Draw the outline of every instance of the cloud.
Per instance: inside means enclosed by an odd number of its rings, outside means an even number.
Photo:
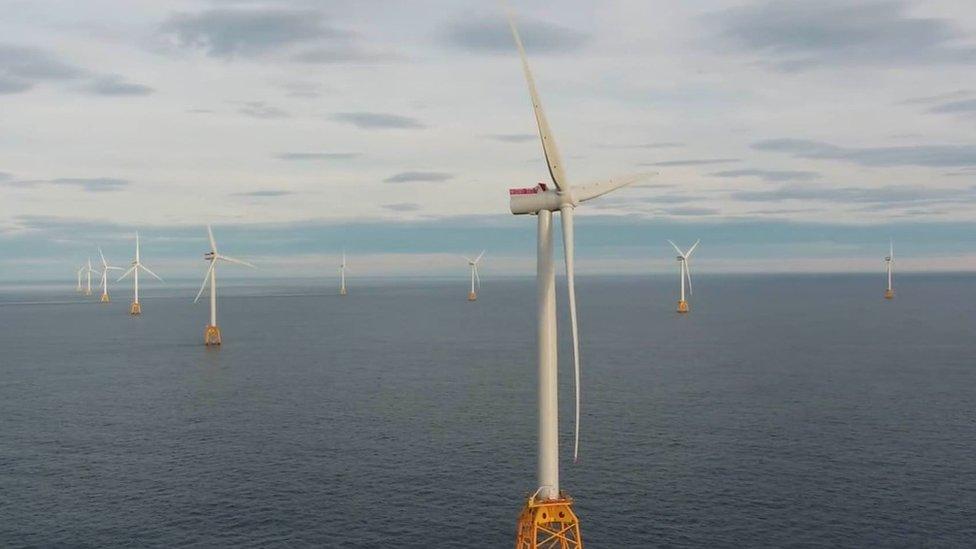
[[[668,215],[677,216],[710,216],[717,215],[721,212],[715,208],[695,207],[678,207],[665,210]]]
[[[932,107],[928,112],[948,114],[972,114],[976,113],[976,98],[972,99],[948,102]]]
[[[12,175],[6,172],[0,172],[0,182],[5,181],[6,181],[12,178]]]
[[[816,2],[801,0],[768,0],[761,3],[728,9],[705,16],[705,22],[717,32],[721,48],[733,47],[775,59],[774,67],[781,70],[794,71],[816,67],[859,66],[895,67],[910,65],[951,64],[976,64],[976,48],[955,45],[964,35],[950,20],[918,17],[909,14],[910,3],[900,0],[873,0],[855,3],[845,0],[827,0]]]
[[[100,177],[95,178],[61,178],[46,180],[28,180],[10,181],[4,184],[16,187],[31,188],[43,185],[66,186],[76,187],[82,190],[90,192],[101,192],[118,191],[131,185],[130,181],[116,178]]]
[[[357,45],[347,45],[345,46],[323,47],[310,49],[294,55],[290,58],[296,62],[312,64],[366,64],[394,62],[401,60],[401,56],[387,52],[373,51]]]
[[[49,81],[69,81],[85,77],[88,73],[83,69],[60,60],[50,54],[39,49],[0,44],[0,94],[20,93],[31,89],[38,83]]]
[[[144,85],[129,83],[116,76],[111,76],[97,78],[86,88],[91,92],[97,95],[114,96],[143,96],[151,94],[154,92],[153,88]]]
[[[170,36],[178,47],[204,50],[210,56],[227,58],[260,55],[317,39],[344,37],[346,33],[325,25],[321,13],[307,10],[291,10],[272,8],[256,9],[216,9],[195,13],[180,13],[172,15],[161,27],[163,34]]]
[[[673,167],[678,166],[696,166],[722,164],[739,162],[742,159],[728,158],[718,158],[714,159],[690,159],[667,161],[652,163],[645,163],[639,164],[642,166]]]
[[[472,52],[496,54],[511,54],[516,51],[511,32],[506,19],[495,17],[482,17],[455,21],[447,27],[444,33],[444,43],[451,47]],[[581,32],[542,21],[532,20],[523,20],[518,22],[519,30],[527,51],[531,54],[569,54],[579,51],[589,40],[589,36]]]
[[[393,114],[366,112],[345,112],[332,115],[332,119],[339,122],[353,125],[361,129],[421,129],[427,127],[422,123],[414,118]]]
[[[296,152],[289,153],[280,153],[274,157],[281,160],[297,161],[314,160],[345,160],[355,158],[362,155],[359,153],[318,153]]]
[[[389,183],[422,182],[443,182],[451,179],[455,176],[451,174],[440,172],[412,171],[398,173],[385,179],[384,182]]]
[[[519,143],[532,141],[540,138],[535,134],[493,134],[484,136],[485,138],[497,141],[511,143]]]
[[[395,203],[391,204],[386,204],[381,207],[392,211],[401,212],[410,212],[417,211],[421,209],[420,205],[415,203]]]
[[[287,196],[295,193],[290,191],[280,190],[259,190],[255,191],[235,193],[235,196],[253,197],[262,198],[269,198]]]
[[[795,157],[811,159],[827,159],[844,161],[870,167],[893,166],[956,167],[976,166],[976,146],[968,145],[941,145],[858,148],[845,148],[817,141],[798,139],[772,139],[755,143],[751,146],[757,150],[790,154]]]
[[[683,147],[684,143],[672,142],[657,142],[655,143],[649,143],[633,145],[620,145],[608,144],[600,145],[599,148],[610,149],[655,149],[678,148]]]
[[[748,177],[756,177],[768,181],[778,182],[785,181],[807,181],[821,177],[818,173],[809,171],[773,170],[751,169],[740,169],[717,172],[709,175],[717,177],[727,178]]]
[[[269,105],[262,101],[251,101],[249,102],[244,102],[242,106],[238,109],[239,113],[250,117],[266,119],[286,118],[290,115],[285,111],[279,108]]]
[[[809,200],[838,203],[883,204],[912,204],[946,202],[976,201],[976,187],[960,189],[942,188],[926,188],[919,186],[896,186],[893,185],[875,188],[845,187],[830,188],[807,186],[787,186],[765,191],[743,191],[732,193],[732,198],[742,201],[763,202],[790,200]]]

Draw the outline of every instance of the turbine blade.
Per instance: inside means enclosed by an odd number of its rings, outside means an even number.
[[[894,255],[893,252],[893,242],[891,239],[889,242],[890,246],[890,250],[889,257],[893,260]]]
[[[137,267],[134,265],[129,269],[117,279],[117,282],[121,281],[134,271]]]
[[[693,295],[693,291],[690,270],[690,261],[687,259],[685,259],[685,273],[686,275],[689,293],[689,296]]]
[[[679,256],[683,258],[685,257],[684,253],[682,251],[673,241],[669,240],[666,241],[675,249]]]
[[[539,97],[535,82],[528,63],[527,56],[513,17],[511,10],[506,9],[510,28],[521,59],[524,75],[528,85],[544,153],[551,178],[556,187],[561,191],[566,191],[569,187],[563,168],[562,161]]]
[[[257,268],[256,266],[250,263],[227,256],[219,255],[217,256],[217,260],[218,259],[246,266],[252,268]]]
[[[215,254],[217,254],[217,247],[210,223],[207,226],[208,235],[211,247],[211,251]]]
[[[589,183],[582,185],[574,186],[573,195],[579,202],[584,202],[603,195],[617,189],[657,175],[657,172],[646,172],[614,176],[607,179]]]
[[[474,274],[477,288],[480,289],[480,278],[477,266],[476,264],[474,267]]]
[[[574,462],[578,462],[580,425],[580,363],[578,326],[574,275],[575,271],[574,260],[574,222],[572,206],[564,206],[561,210],[561,221],[563,232],[563,244],[565,256],[565,262],[573,341],[574,372],[575,386],[575,416],[574,439]]]
[[[136,265],[147,273],[155,278],[161,282],[163,282],[163,279],[157,275],[152,271],[140,263]]]
[[[139,235],[137,231],[136,233],[136,253],[135,258],[137,264],[140,260],[140,248]]]
[[[193,302],[197,303],[208,283],[211,271],[215,268],[216,263],[216,259],[211,261],[211,264],[207,271],[206,271],[202,286],[201,287]]]
[[[486,250],[483,250],[477,257],[474,261],[476,264],[480,261],[485,254]]]
[[[688,251],[685,255],[686,258],[690,258],[693,253],[700,243],[700,239],[697,239],[695,243]]]
[[[107,266],[108,265],[104,255],[103,255],[102,251],[100,247],[98,247],[98,251],[102,262],[104,266]]]

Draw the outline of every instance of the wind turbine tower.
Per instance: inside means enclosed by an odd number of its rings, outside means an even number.
[[[698,240],[687,252],[683,252],[673,241],[667,240],[678,253],[677,260],[679,264],[680,276],[680,296],[677,308],[677,313],[688,313],[690,309],[686,297],[686,280],[687,282],[688,297],[692,294],[692,287],[690,271],[690,257],[698,246],[701,240]]]
[[[130,309],[130,315],[141,315],[141,306],[139,300],[139,269],[144,271],[161,282],[163,280],[140,262],[140,245],[138,232],[136,234],[136,239],[135,258],[132,263],[130,268],[118,279],[119,282],[131,273],[133,275],[134,291],[134,297]]]
[[[345,281],[346,258],[346,254],[344,249],[342,253],[342,258],[339,271],[340,273],[340,285],[339,296],[347,296],[347,291]]]
[[[467,300],[472,302],[477,300],[477,290],[480,290],[480,276],[478,270],[478,264],[485,254],[484,249],[474,260],[465,256],[465,258],[470,266],[471,278],[471,285]]]
[[[573,510],[573,500],[560,489],[559,474],[557,352],[555,281],[553,254],[553,213],[560,213],[567,282],[569,309],[573,340],[575,391],[575,415],[574,460],[578,457],[580,405],[580,362],[574,279],[574,209],[582,203],[639,180],[642,176],[612,178],[589,184],[570,186],[549,125],[541,104],[525,51],[513,18],[509,12],[509,22],[530,94],[545,159],[553,187],[541,183],[534,187],[510,189],[510,208],[514,215],[537,215],[538,407],[537,486],[526,503],[517,521],[516,549],[533,549],[543,547],[558,547],[562,549],[578,549],[582,547],[579,519]]]
[[[123,271],[123,269],[119,267],[109,265],[99,246],[98,250],[103,267],[101,273],[101,277],[102,293],[99,301],[103,303],[110,303],[110,298],[108,290],[108,275],[109,271],[114,270]]]
[[[77,283],[76,290],[79,294],[83,292],[82,277],[86,267],[87,266],[83,265],[77,270]]]
[[[883,298],[890,300],[894,298],[893,283],[893,242],[890,241],[889,255],[884,259],[885,263],[887,278],[887,287]]]
[[[198,302],[203,292],[209,284],[210,290],[210,322],[205,329],[205,346],[218,346],[222,344],[221,333],[217,323],[217,295],[216,266],[219,260],[255,268],[252,264],[219,254],[210,224],[207,227],[211,250],[203,256],[210,265],[205,275],[203,283],[193,303]]]
[[[92,296],[91,277],[93,271],[90,256],[87,261],[86,272],[87,277],[86,286],[84,292],[85,296]]]

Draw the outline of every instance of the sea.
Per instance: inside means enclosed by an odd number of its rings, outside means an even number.
[[[516,518],[536,484],[536,331],[534,278],[486,278],[477,302],[467,302],[468,279],[349,280],[349,296],[340,297],[333,280],[222,281],[218,315],[224,343],[219,349],[202,345],[209,306],[192,302],[196,286],[144,284],[141,317],[128,316],[128,287],[116,286],[109,305],[76,293],[73,285],[0,285],[0,547],[171,547],[512,548]],[[676,315],[677,277],[579,277],[583,407],[579,463],[572,463],[572,370],[564,286],[559,285],[561,481],[579,516],[588,548],[660,547],[975,547],[976,527],[976,274],[899,275],[894,300],[884,300],[882,275],[707,275],[697,276],[689,315]]]

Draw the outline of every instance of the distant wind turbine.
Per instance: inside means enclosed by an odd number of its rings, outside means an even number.
[[[884,259],[887,277],[887,287],[884,295],[885,299],[890,300],[894,298],[893,283],[893,261],[894,257],[893,248],[893,241],[889,241],[889,255]]]
[[[578,518],[572,508],[572,500],[560,491],[559,472],[557,353],[555,274],[553,255],[553,212],[559,212],[561,216],[570,317],[573,341],[575,390],[574,460],[578,457],[580,408],[580,372],[579,343],[574,278],[574,210],[579,204],[635,182],[644,176],[638,175],[608,179],[588,184],[570,186],[550,126],[544,113],[523,45],[513,18],[509,12],[509,22],[531,99],[543,151],[553,188],[541,183],[531,188],[510,189],[510,207],[513,214],[529,214],[537,216],[538,388],[538,485],[519,516],[517,526],[516,549],[543,547],[580,548],[582,544]]]
[[[343,249],[341,262],[339,271],[340,273],[340,289],[339,293],[341,297],[347,295],[347,291],[345,281],[346,258],[346,254]]]
[[[87,261],[86,271],[87,279],[84,295],[88,296],[92,296],[91,277],[93,271],[90,256]]]
[[[693,246],[684,253],[673,241],[667,240],[678,253],[677,260],[679,264],[680,274],[680,298],[678,303],[677,312],[681,313],[685,313],[689,312],[689,306],[686,299],[685,288],[685,284],[687,280],[688,294],[689,296],[693,294],[690,271],[690,257],[698,246],[701,240],[697,240]]]
[[[103,303],[108,303],[110,300],[108,289],[108,273],[112,270],[123,271],[124,269],[114,266],[109,265],[100,247],[99,246],[98,250],[103,267],[101,273],[102,294],[100,300]]]
[[[141,263],[140,256],[140,245],[138,232],[136,235],[136,240],[135,257],[130,267],[118,280],[119,282],[131,273],[133,275],[134,289],[134,298],[130,308],[130,315],[141,315],[141,306],[139,300],[139,269],[144,271],[161,282],[164,281]]]
[[[221,333],[217,323],[217,299],[216,266],[218,261],[224,261],[253,268],[257,268],[250,263],[219,254],[211,226],[208,223],[207,227],[210,244],[210,251],[203,256],[210,264],[199,292],[193,302],[198,302],[203,292],[210,283],[210,322],[205,329],[205,345],[222,345]]]
[[[476,286],[477,283],[477,289],[480,290],[480,278],[478,270],[478,264],[485,254],[484,250],[474,259],[463,256],[467,261],[470,267],[471,277],[471,287],[468,296],[468,301],[476,301],[477,297]]]
[[[79,294],[83,292],[82,280],[83,274],[87,266],[83,265],[77,270],[77,283],[76,290]]]

